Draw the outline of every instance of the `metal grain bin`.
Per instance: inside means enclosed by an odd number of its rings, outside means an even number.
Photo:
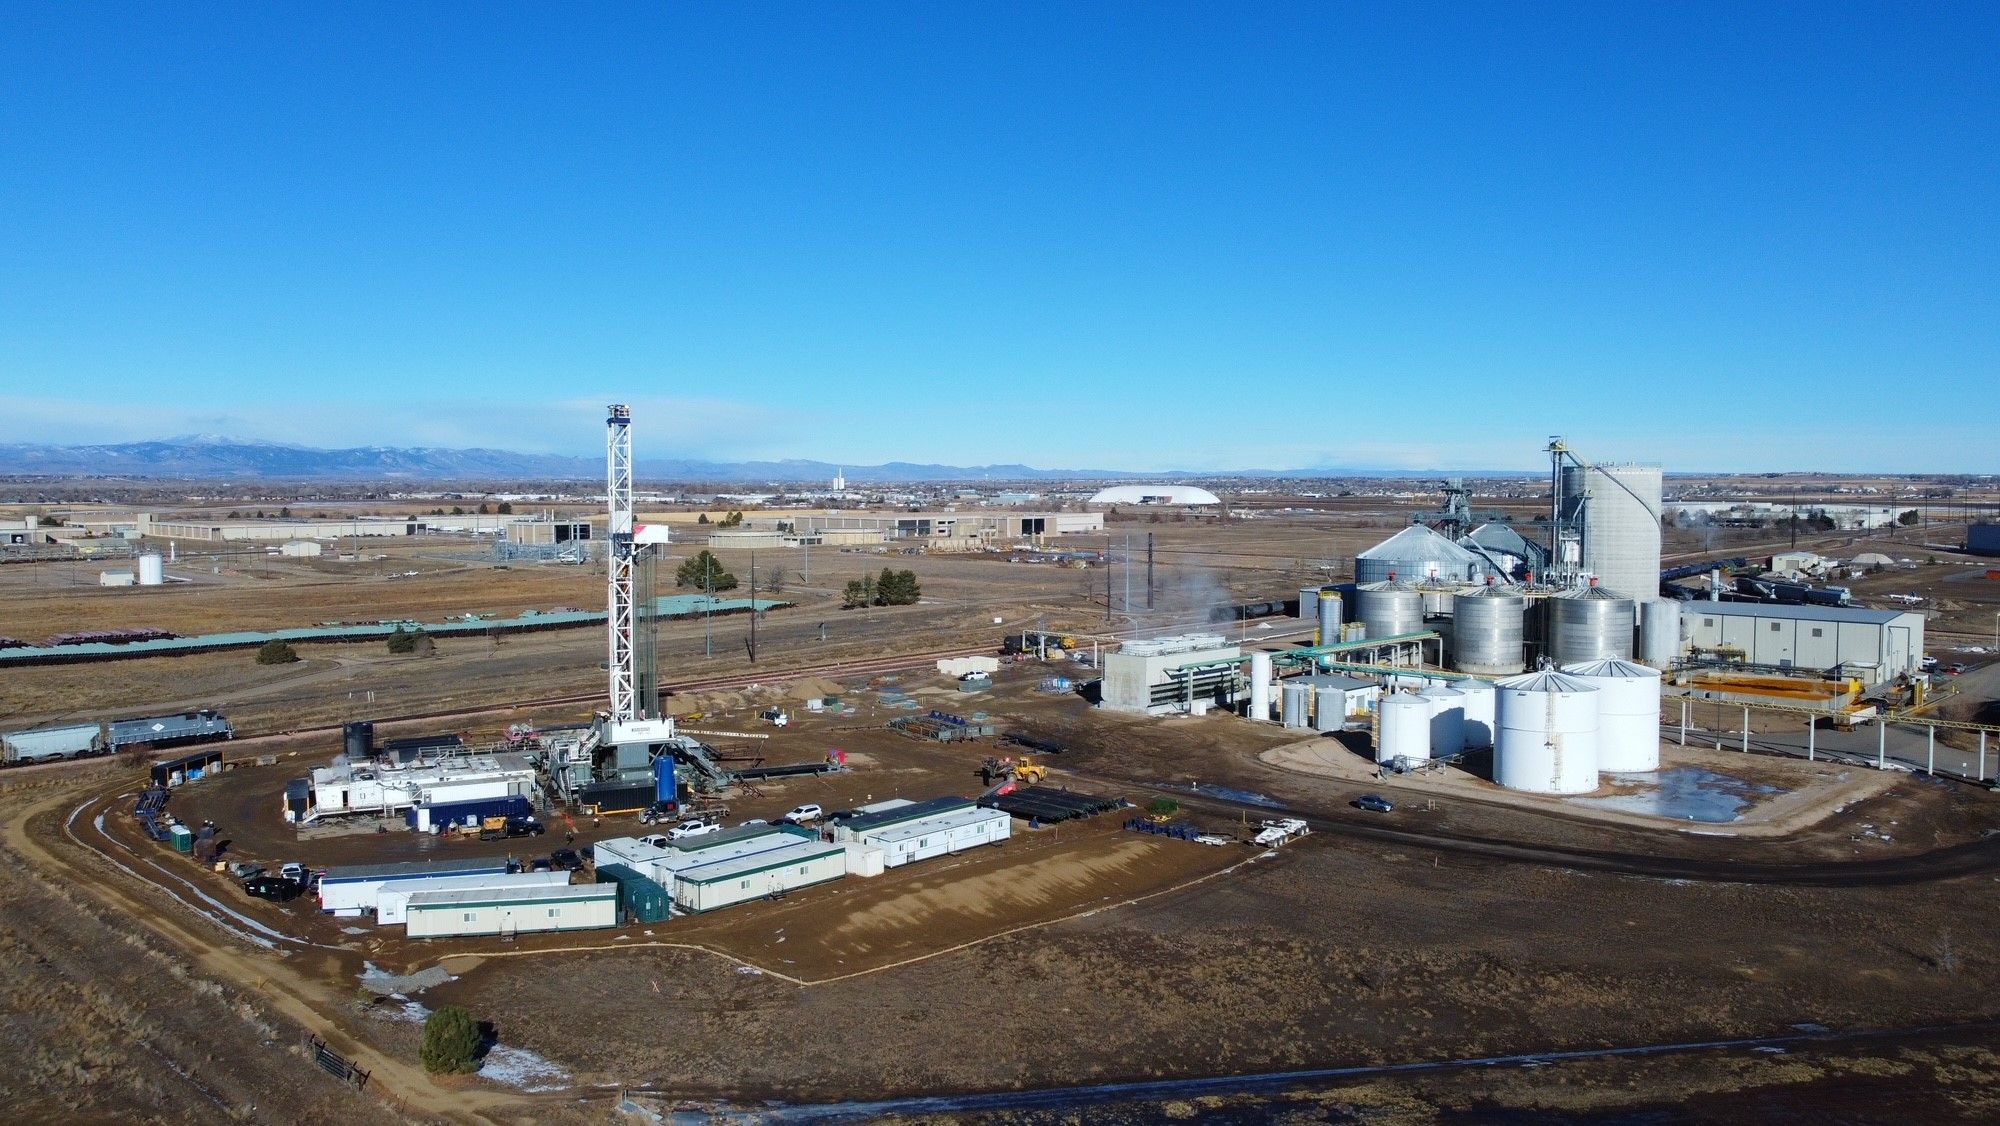
[[[1335,591],[1323,590],[1317,594],[1317,616],[1318,628],[1315,641],[1319,645],[1335,644],[1340,640],[1343,615],[1343,602]]]
[[[1511,587],[1489,586],[1455,596],[1453,612],[1453,647],[1454,667],[1463,672],[1485,675],[1512,675],[1525,670],[1525,629],[1526,599]]]
[[[1357,590],[1357,618],[1364,627],[1366,638],[1377,640],[1419,632],[1424,629],[1423,597],[1414,585],[1400,580],[1361,584]]]
[[[1643,614],[1639,631],[1639,661],[1656,669],[1667,669],[1680,657],[1682,641],[1682,605],[1677,601],[1657,600],[1643,604]]]
[[[1283,683],[1281,691],[1281,714],[1283,727],[1301,729],[1309,727],[1310,685],[1301,682]]]
[[[1631,599],[1600,586],[1590,586],[1558,595],[1549,600],[1553,655],[1556,664],[1565,665],[1613,658],[1627,660],[1631,659],[1634,634],[1635,605]]]

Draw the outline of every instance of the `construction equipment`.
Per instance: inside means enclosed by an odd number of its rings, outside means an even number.
[[[1049,772],[1047,767],[1034,761],[1033,756],[1023,755],[1019,760],[990,756],[983,760],[980,771],[983,782],[989,786],[1001,780],[1011,780],[1020,785],[1032,785],[1045,781]]]

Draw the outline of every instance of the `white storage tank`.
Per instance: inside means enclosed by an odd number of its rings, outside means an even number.
[[[1612,659],[1563,667],[1563,673],[1598,687],[1599,736],[1598,745],[1598,769],[1604,773],[1651,772],[1659,769],[1661,694],[1662,679],[1658,670],[1629,662]]]
[[[137,586],[157,586],[163,584],[163,557],[156,553],[142,553],[137,558]]]
[[[1682,607],[1679,601],[1657,600],[1641,604],[1638,655],[1640,662],[1656,669],[1667,669],[1680,657],[1682,641]]]
[[[1490,748],[1494,745],[1496,696],[1494,685],[1490,682],[1478,680],[1457,681],[1451,686],[1462,694],[1464,745],[1469,748]]]
[[[1441,685],[1433,685],[1422,690],[1418,695],[1431,707],[1430,748],[1432,757],[1444,758],[1461,754],[1466,747],[1464,695],[1454,688]]]
[[[1345,728],[1347,693],[1343,688],[1330,686],[1314,686],[1314,729],[1323,732],[1336,732]]]
[[[1250,661],[1249,683],[1249,705],[1248,718],[1261,722],[1271,719],[1272,657],[1267,652],[1252,652]]]
[[[1432,713],[1431,702],[1416,695],[1405,693],[1394,693],[1383,696],[1378,705],[1378,736],[1376,762],[1388,763],[1400,758],[1416,761],[1429,760],[1431,751],[1430,744]]]
[[[1500,681],[1497,685],[1497,723],[1493,776],[1498,784],[1511,789],[1552,794],[1585,794],[1598,788],[1599,695],[1596,685],[1561,673],[1542,671]]]

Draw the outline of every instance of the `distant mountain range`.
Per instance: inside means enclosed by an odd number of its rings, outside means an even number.
[[[481,449],[367,447],[327,449],[196,435],[140,442],[79,446],[0,444],[0,475],[209,479],[495,481],[560,480],[603,481],[602,459]],[[1041,469],[1019,464],[968,466],[896,462],[870,466],[843,466],[808,460],[725,462],[679,459],[637,461],[635,470],[640,479],[724,483],[830,483],[837,471],[853,482],[1092,480],[1239,477],[1428,476],[1420,472],[1336,468],[1147,473],[1106,469]]]

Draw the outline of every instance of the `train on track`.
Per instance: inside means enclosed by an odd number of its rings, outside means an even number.
[[[236,732],[226,717],[210,708],[192,711],[132,719],[45,727],[28,730],[0,733],[0,765],[10,766],[78,759],[110,754],[136,746],[163,747],[232,739]]]

